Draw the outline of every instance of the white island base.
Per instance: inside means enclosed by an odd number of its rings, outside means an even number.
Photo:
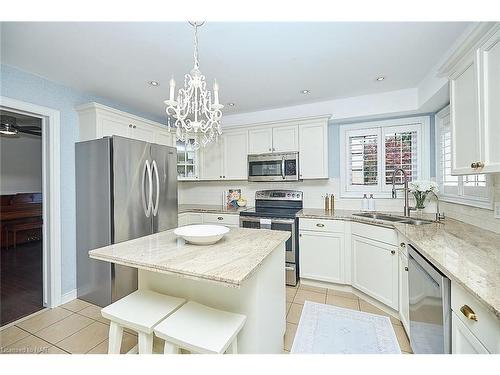
[[[283,340],[286,327],[286,300],[284,263],[285,265],[285,249],[282,242],[245,281],[244,279],[239,288],[226,283],[208,280],[192,279],[185,276],[139,269],[139,289],[146,289],[198,302],[208,306],[230,312],[243,314],[247,316],[245,325],[238,336],[238,353],[257,354],[283,354]]]

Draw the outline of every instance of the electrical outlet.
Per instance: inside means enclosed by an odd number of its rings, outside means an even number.
[[[500,219],[500,202],[495,202],[494,205],[494,215],[496,219]]]

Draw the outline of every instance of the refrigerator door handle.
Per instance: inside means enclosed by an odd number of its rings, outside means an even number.
[[[149,161],[150,160],[146,160],[144,166],[144,168],[142,178],[142,185],[141,183],[142,189],[142,199],[143,207],[146,217],[150,217],[152,208],[152,174],[151,167]],[[148,199],[146,203],[145,193],[145,189],[144,186],[145,178],[146,172],[148,176],[148,185],[149,189],[148,194]]]
[[[156,216],[158,212],[159,206],[160,185],[159,178],[158,169],[157,164],[155,160],[153,160],[152,165],[152,170],[154,171],[156,182],[156,196],[155,203],[153,206],[153,216]]]

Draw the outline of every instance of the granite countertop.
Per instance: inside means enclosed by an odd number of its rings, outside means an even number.
[[[485,230],[475,226],[451,219],[447,219],[443,222],[419,225],[404,224],[356,216],[352,215],[361,211],[341,210],[327,211],[323,209],[310,209],[306,208],[296,214],[298,218],[305,218],[335,220],[345,220],[377,225],[395,229],[407,238],[435,267],[452,280],[463,287],[480,301],[494,314],[500,319],[500,234]],[[423,218],[432,220],[435,215],[426,213]],[[397,215],[402,213],[387,213]]]
[[[232,228],[217,244],[203,246],[188,244],[181,238],[179,238],[170,230],[89,251],[90,258],[128,266],[144,270],[177,275],[194,279],[218,282],[230,287],[240,287],[245,280],[256,271],[269,254],[290,237],[290,233],[282,231],[240,228]]]
[[[452,219],[447,219],[442,223],[436,223],[418,226],[398,223],[392,225],[403,235],[437,268],[444,274],[475,296],[492,312],[500,319],[500,234],[496,233]]]
[[[220,205],[198,204],[180,204],[178,207],[178,213],[180,214],[188,212],[207,213],[230,214],[240,214],[238,213],[245,210],[249,207],[228,208],[224,206]]]

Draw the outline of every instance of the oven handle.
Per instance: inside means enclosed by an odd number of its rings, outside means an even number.
[[[285,170],[285,156],[283,156],[282,159],[282,178],[285,179],[286,179]]]
[[[292,219],[271,219],[271,223],[286,224],[294,224],[296,220]],[[247,217],[240,217],[240,222],[246,222],[244,221],[253,222],[258,222],[260,223],[261,218]]]

